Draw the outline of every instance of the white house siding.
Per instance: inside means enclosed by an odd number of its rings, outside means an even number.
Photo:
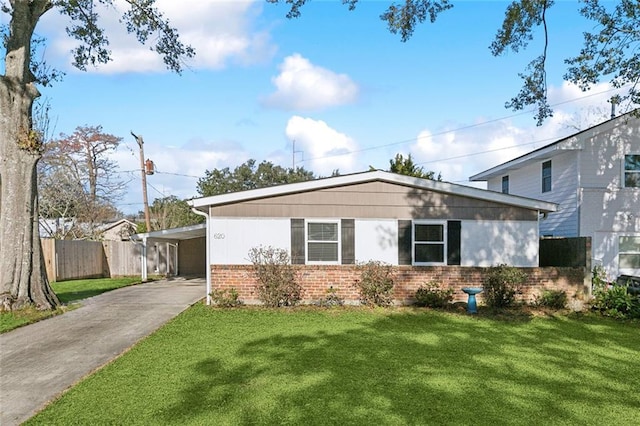
[[[210,255],[212,264],[250,264],[248,255],[251,248],[261,246],[269,246],[284,249],[290,252],[291,243],[290,218],[267,219],[263,218],[220,218],[212,217],[210,221]]]
[[[510,170],[503,175],[488,180],[488,189],[494,191],[501,191],[501,182],[502,176],[509,175],[509,194],[517,195],[557,203],[559,206],[557,211],[549,214],[544,220],[540,221],[540,236],[571,237],[578,236],[579,231],[578,186],[578,151],[568,151],[550,158],[545,158],[516,170]],[[548,192],[542,193],[542,163],[550,159],[552,163],[552,189]]]
[[[462,221],[461,228],[461,266],[489,266],[501,264],[524,267],[538,267],[538,246],[539,240],[538,223],[529,221]]]
[[[378,220],[355,220],[355,256],[356,262],[366,262],[372,260],[382,261],[389,264],[398,265],[398,220],[380,219]]]

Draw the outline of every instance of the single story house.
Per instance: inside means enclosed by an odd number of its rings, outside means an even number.
[[[300,266],[304,297],[308,301],[320,298],[332,286],[346,300],[357,300],[358,296],[353,286],[357,263],[374,260],[394,265],[398,273],[398,282],[404,283],[396,289],[395,297],[398,302],[407,302],[419,284],[429,280],[424,272],[448,285],[462,287],[480,278],[485,267],[502,264],[534,269],[538,267],[539,223],[547,214],[556,210],[556,204],[548,202],[438,181],[423,179],[380,171],[365,172],[201,198],[188,201],[195,211],[206,216],[207,293],[213,288],[235,287],[244,301],[255,302],[256,298],[248,253],[253,247],[266,246],[284,249],[290,254],[291,262]]]

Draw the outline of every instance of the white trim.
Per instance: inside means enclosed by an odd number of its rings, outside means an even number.
[[[412,240],[411,248],[412,252],[412,265],[421,266],[438,266],[447,265],[447,249],[448,251],[447,242],[447,220],[412,220],[411,236]],[[417,262],[415,258],[415,248],[416,244],[415,237],[415,229],[416,225],[437,225],[442,226],[443,232],[443,238],[442,242],[420,242],[417,244],[432,245],[443,245],[443,262]]]
[[[189,205],[202,211],[211,206],[217,206],[271,197],[312,191],[355,184],[378,181],[407,186],[419,189],[428,190],[514,206],[548,212],[553,212],[557,210],[557,204],[540,200],[485,190],[477,188],[428,179],[424,179],[377,170],[368,172],[359,173],[319,179],[303,182],[282,185],[199,198],[187,201]]]
[[[627,170],[626,167],[626,156],[640,156],[640,153],[630,152],[628,153],[624,153],[621,160],[621,188],[626,189],[636,189],[640,188],[640,186],[626,186],[626,174],[628,171],[634,173],[639,173],[640,175],[640,170],[631,170],[633,169]]]
[[[305,264],[310,265],[340,265],[342,261],[341,256],[341,219],[315,219],[305,219],[304,225],[305,237]],[[333,243],[333,241],[316,241],[318,240],[309,241],[308,230],[308,225],[313,223],[336,224],[337,230],[337,261],[309,261],[309,243]]]

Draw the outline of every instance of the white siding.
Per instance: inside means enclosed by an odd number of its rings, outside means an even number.
[[[290,219],[286,218],[271,219],[231,218],[214,218],[210,219],[210,251],[212,264],[250,264],[248,254],[250,249],[261,245],[284,249],[290,252],[291,244]]]
[[[513,221],[486,221],[482,222],[472,221],[463,221],[461,225],[461,266],[489,266],[503,264],[525,267],[533,267],[538,266],[538,253],[539,241],[538,226],[537,222]]]
[[[398,265],[398,224],[397,220],[389,220],[382,219],[378,220],[355,220],[355,254],[356,262],[366,262],[372,260],[382,261],[389,264]]]

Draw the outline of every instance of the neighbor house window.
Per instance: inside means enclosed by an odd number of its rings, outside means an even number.
[[[445,223],[421,222],[413,222],[413,260],[414,264],[444,264],[446,260],[445,255],[446,251],[445,242],[446,242],[445,227]]]
[[[509,177],[508,175],[502,177],[502,193],[507,194],[509,194]]]
[[[621,236],[619,239],[619,269],[627,269],[640,270],[640,237],[626,236]]]
[[[624,166],[624,186],[628,188],[640,188],[640,154],[633,154],[631,155],[625,155]]]
[[[318,262],[335,263],[339,262],[339,255],[340,251],[339,246],[339,221],[331,221],[319,222],[307,222],[307,232],[306,236],[307,246],[307,262]]]
[[[542,193],[551,191],[552,185],[552,177],[551,160],[542,163]]]

